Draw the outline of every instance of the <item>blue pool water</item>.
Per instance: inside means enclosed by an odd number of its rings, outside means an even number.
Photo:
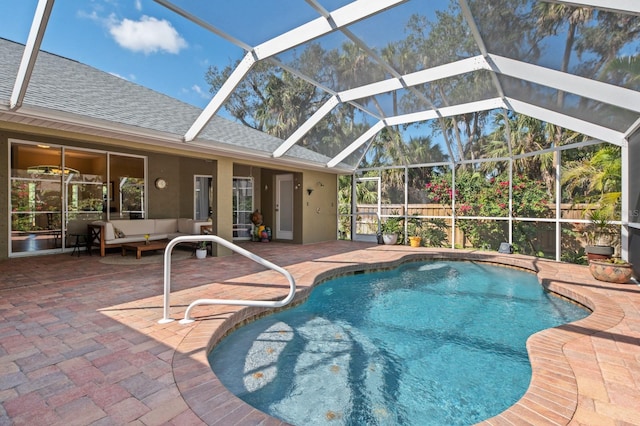
[[[228,389],[259,410],[295,425],[463,425],[475,423],[500,413],[516,402],[527,389],[532,374],[524,342],[534,332],[586,317],[589,311],[544,292],[532,273],[478,263],[438,261],[407,264],[395,270],[341,277],[318,286],[304,304],[261,319],[237,330],[219,344],[209,356],[211,367]]]

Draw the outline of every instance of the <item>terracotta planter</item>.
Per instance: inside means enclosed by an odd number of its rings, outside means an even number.
[[[633,275],[633,269],[631,264],[627,263],[618,263],[620,264],[597,260],[593,260],[589,262],[589,268],[592,275],[596,280],[614,283],[629,283]]]
[[[421,243],[421,237],[417,236],[413,236],[409,237],[410,246],[413,247],[420,247]]]

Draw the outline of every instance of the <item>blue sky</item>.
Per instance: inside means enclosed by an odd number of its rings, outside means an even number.
[[[205,79],[206,70],[213,64],[221,68],[243,58],[245,51],[219,36],[192,23],[151,0],[56,0],[45,33],[41,49],[81,62],[201,108],[205,107],[212,97]],[[185,9],[249,45],[254,46],[318,17],[318,13],[302,0],[267,2],[260,0],[244,0],[240,3],[226,0],[173,0],[176,5]],[[0,1],[0,37],[21,43],[26,43],[38,0]],[[404,26],[411,7],[403,5],[379,18],[385,23],[385,31],[380,31],[381,21],[356,23],[351,29],[360,37],[380,48],[391,40],[404,37]],[[323,6],[330,10],[338,9],[353,0],[322,0]],[[342,34],[333,34],[324,41],[338,45],[347,40]],[[231,118],[222,108],[218,113],[224,117]],[[439,4],[447,4],[447,0],[437,0]]]
[[[209,66],[216,65],[221,68],[242,58],[244,51],[221,37],[190,22],[151,0],[56,0],[43,40],[42,49],[92,66],[199,107],[205,107],[212,96],[205,80],[205,74]],[[188,11],[248,45],[255,46],[286,31],[318,17],[318,13],[302,0],[268,2],[261,0],[244,0],[240,3],[226,0],[172,0],[176,5]],[[2,0],[0,4],[0,37],[22,43],[26,42],[38,0]],[[404,5],[384,15],[385,31],[380,31],[380,22],[358,23],[351,28],[361,37],[379,47],[394,39],[403,38],[407,12]],[[330,10],[338,9],[353,0],[322,0],[323,6]],[[340,35],[335,43],[345,42],[344,36]],[[447,0],[439,0],[438,3],[446,4]]]
[[[204,107],[211,97],[204,76],[209,66],[216,61],[221,67],[241,58],[244,52],[221,38],[191,23],[151,1],[131,0],[97,0],[85,1],[59,0],[54,3],[52,15],[47,27],[41,49],[82,62],[199,107]],[[5,1],[0,2],[0,37],[23,43],[27,40],[37,0]],[[228,2],[217,2],[219,7]]]
[[[224,67],[242,58],[245,52],[225,39],[183,18],[151,0],[56,0],[43,42],[42,49],[89,65],[201,108],[206,107],[212,96],[204,78],[209,66]],[[254,46],[318,17],[317,13],[303,0],[244,0],[237,2],[226,0],[172,0],[176,4],[235,38]],[[349,30],[373,47],[380,49],[391,41],[398,40],[405,36],[404,26],[410,14],[418,12],[435,20],[434,10],[446,10],[450,0],[430,0],[426,2],[408,2],[374,17],[351,25]],[[38,0],[0,0],[0,37],[22,43],[26,42]],[[541,64],[559,68],[562,37],[548,40],[548,54]],[[342,33],[334,33],[323,38],[326,48],[338,46],[347,38]],[[319,0],[328,11],[339,8],[353,0]],[[421,130],[415,130],[416,134],[430,134],[432,129],[420,122]],[[285,62],[294,53],[290,51],[278,56]],[[222,108],[219,115],[231,118]],[[546,63],[547,59],[556,65]]]

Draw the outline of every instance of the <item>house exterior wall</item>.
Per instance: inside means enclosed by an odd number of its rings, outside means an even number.
[[[164,218],[187,217],[192,218],[194,213],[194,175],[201,175],[216,176],[217,161],[208,159],[172,156],[167,154],[147,153],[148,159],[148,179],[149,201],[148,212],[150,218]],[[166,188],[162,189],[155,188],[154,181],[159,178],[163,178],[168,184]]]
[[[194,175],[212,175],[214,188],[213,211],[213,226],[215,234],[232,241],[232,180],[234,176],[254,176],[255,206],[263,212],[265,223],[273,223],[275,204],[275,179],[278,174],[291,173],[294,177],[294,238],[290,242],[296,244],[307,244],[335,239],[337,231],[336,201],[337,197],[336,175],[329,173],[282,167],[276,168],[271,164],[213,155],[208,153],[182,152],[165,148],[132,144],[124,141],[110,140],[27,127],[23,129],[5,128],[0,124],[0,164],[4,165],[0,169],[0,259],[9,258],[10,230],[9,208],[10,166],[9,139],[115,152],[147,157],[147,182],[148,199],[147,212],[149,218],[193,217]],[[164,190],[157,189],[154,184],[157,178],[164,178],[168,184]],[[217,255],[229,254],[228,249],[220,248]],[[307,195],[306,188],[314,186],[312,196]],[[319,181],[323,186],[314,187]]]
[[[216,235],[231,242],[233,235],[233,204],[232,200],[233,194],[233,163],[229,158],[223,161],[218,161],[218,167],[217,174],[214,178],[216,188],[214,197],[217,206],[214,212],[213,220],[215,224],[214,229]],[[224,247],[218,246],[214,248],[214,254],[218,256],[223,256],[231,254],[230,250]]]
[[[302,234],[304,244],[315,242],[334,240],[337,238],[337,176],[314,172],[307,172],[304,176],[300,193],[302,197],[302,221],[305,225],[305,230]],[[312,190],[310,195],[308,189]]]

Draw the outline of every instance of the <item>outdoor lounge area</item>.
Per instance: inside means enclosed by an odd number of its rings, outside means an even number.
[[[230,332],[272,311],[209,301],[220,299],[282,300],[289,290],[284,277],[238,254],[238,247],[283,268],[296,279],[295,306],[329,278],[385,271],[414,260],[444,259],[502,266],[532,273],[554,302],[574,303],[591,312],[586,318],[532,334],[525,344],[533,376],[522,399],[483,424],[628,425],[640,423],[640,167],[640,2],[621,0],[314,0],[219,2],[163,0],[68,2],[48,0],[0,3],[0,158],[0,354],[0,425],[143,424],[147,425],[286,424],[235,397],[211,369],[207,357],[218,342]],[[320,424],[342,424],[341,412],[328,411]],[[162,253],[180,238],[169,269]],[[165,316],[168,271],[171,276],[170,321]],[[188,310],[195,322],[178,322]],[[427,326],[419,334],[440,333]]]
[[[229,328],[258,313],[259,309],[227,306],[200,306],[194,312],[196,321],[189,325],[179,324],[187,304],[199,297],[223,296],[267,299],[284,297],[288,286],[283,278],[238,255],[208,259],[206,263],[190,258],[174,262],[171,315],[176,321],[162,325],[157,322],[162,316],[162,269],[160,264],[115,265],[102,263],[99,256],[79,258],[62,255],[17,259],[0,263],[3,273],[1,291],[2,382],[0,424],[122,424],[137,423],[149,425],[222,424],[227,425],[282,424],[240,401],[223,387],[209,367],[206,352]],[[246,243],[245,247],[289,270],[298,282],[298,298],[305,297],[316,280],[351,271],[374,268],[415,258],[447,258],[494,262],[537,271],[538,278],[544,287],[589,306],[593,314],[577,323],[536,334],[527,344],[533,368],[532,382],[526,394],[516,405],[485,424],[532,424],[539,425],[580,424],[591,425],[636,424],[640,414],[640,287],[636,284],[609,284],[593,280],[586,267],[523,256],[460,250],[441,250],[338,241],[305,246],[304,250],[291,251],[288,244]]]

